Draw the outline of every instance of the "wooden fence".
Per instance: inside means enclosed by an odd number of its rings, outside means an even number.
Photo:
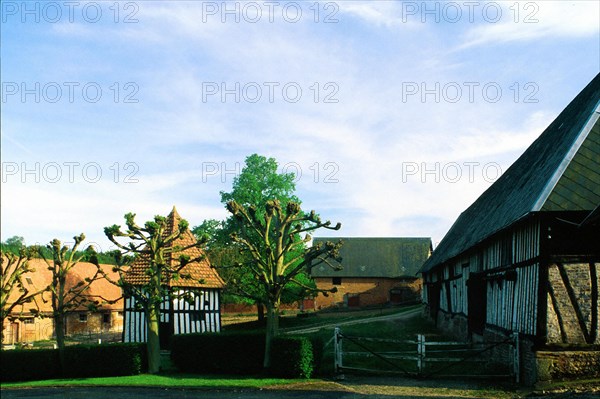
[[[518,383],[520,372],[518,334],[513,335],[505,341],[480,343],[462,342],[427,341],[424,335],[417,335],[416,340],[397,340],[369,338],[343,335],[339,327],[334,329],[334,336],[332,340],[334,345],[334,369],[337,374],[341,374],[345,371],[372,372],[381,373],[397,373],[415,377],[430,377],[436,375],[448,377],[499,377],[514,378]],[[370,366],[365,366],[365,362],[356,359],[376,359],[369,362]],[[385,345],[388,349],[382,350]]]

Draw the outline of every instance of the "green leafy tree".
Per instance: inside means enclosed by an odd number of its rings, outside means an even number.
[[[91,259],[91,263],[96,267],[91,277],[86,277],[82,280],[76,277],[75,272],[83,260],[83,255],[77,255],[77,250],[85,239],[84,233],[74,237],[74,244],[72,248],[62,244],[60,240],[54,238],[46,247],[46,251],[38,251],[51,273],[51,283],[46,289],[50,294],[50,299],[53,311],[52,315],[54,322],[55,332],[61,365],[64,365],[65,329],[66,316],[69,312],[83,308],[94,310],[101,305],[99,299],[105,299],[88,295],[88,290],[93,282],[105,277],[105,274],[96,259]],[[46,256],[49,251],[51,258]]]
[[[22,281],[24,276],[29,273],[35,273],[36,270],[28,265],[31,258],[31,252],[22,247],[21,248],[18,255],[0,250],[0,323],[1,327],[0,338],[0,343],[4,338],[4,321],[17,309],[23,310],[24,305],[31,304],[35,307],[28,309],[30,313],[36,314],[39,310],[35,299],[46,289],[37,290],[32,292]]]
[[[120,278],[116,283],[129,295],[133,296],[138,304],[145,313],[146,317],[148,365],[150,374],[160,372],[160,350],[159,325],[161,312],[160,305],[165,297],[179,297],[168,282],[179,279],[191,279],[191,275],[185,274],[183,269],[189,263],[202,260],[203,256],[192,259],[182,252],[193,247],[202,248],[203,241],[184,247],[174,245],[175,241],[179,239],[188,228],[188,222],[182,219],[170,233],[167,218],[162,216],[155,216],[153,220],[146,222],[143,227],[136,224],[135,219],[135,214],[129,212],[125,217],[126,231],[122,231],[120,226],[116,225],[104,228],[105,236],[126,254],[134,255],[145,262],[146,268],[143,273],[146,277],[143,283],[131,283],[127,278],[128,266],[115,266],[115,270],[119,272]],[[127,239],[129,243],[125,244],[118,241],[118,237]]]
[[[18,256],[19,256],[21,249],[25,248],[24,238],[20,236],[13,236],[8,238],[5,242],[1,243],[0,247],[4,253],[10,252]]]
[[[312,239],[308,233],[321,228],[336,230],[341,229],[341,223],[331,228],[331,222],[322,222],[313,210],[308,214],[303,213],[299,204],[294,202],[288,202],[284,208],[278,200],[268,200],[261,213],[256,206],[244,206],[234,201],[229,201],[226,206],[237,224],[237,233],[232,234],[232,240],[239,245],[244,253],[248,254],[253,260],[245,265],[252,271],[263,293],[267,310],[267,321],[264,364],[265,369],[270,367],[271,343],[278,332],[279,310],[284,289],[290,282],[309,290],[326,293],[333,290],[318,290],[305,285],[297,277],[304,272],[308,272],[315,266],[325,263],[333,267],[329,259],[340,260],[339,252],[342,242],[334,243],[329,241],[308,247],[304,246]],[[297,239],[302,233],[306,233],[303,239]],[[294,253],[293,257],[287,256]]]
[[[218,269],[220,275],[227,283],[223,299],[225,303],[229,302],[251,304],[257,304],[259,320],[264,318],[263,307],[267,300],[265,293],[255,274],[249,265],[254,260],[249,254],[242,251],[240,245],[231,239],[231,235],[236,231],[237,227],[233,215],[224,221],[212,220],[206,220],[192,230],[197,237],[208,236],[207,253],[213,265]],[[300,204],[300,200],[295,196],[295,177],[293,173],[278,173],[278,162],[273,158],[268,158],[255,154],[246,157],[245,165],[240,174],[234,178],[231,192],[221,192],[221,201],[224,206],[230,201],[234,201],[243,206],[248,207],[252,205],[256,207],[258,213],[262,215],[267,201],[276,199],[285,207],[290,201]],[[290,281],[285,290],[281,300],[285,303],[291,303],[302,299],[311,292]],[[296,258],[304,249],[303,243],[294,247],[291,252],[286,254],[286,258]],[[298,276],[305,284],[315,288],[314,282],[307,274],[303,276]]]

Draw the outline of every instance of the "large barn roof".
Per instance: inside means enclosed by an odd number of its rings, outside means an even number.
[[[314,267],[311,272],[313,277],[387,277],[391,278],[407,276],[414,277],[420,267],[430,254],[431,248],[431,238],[408,238],[404,237],[370,238],[355,237],[347,238],[315,238],[314,243],[329,241],[337,241],[341,239],[344,243],[340,250],[340,254],[342,258],[341,264],[337,262],[331,262],[337,266],[341,265],[342,270],[337,271],[324,264]]]
[[[560,114],[532,144],[495,183],[491,186],[468,208],[459,217],[422,268],[420,272],[425,272],[459,255],[488,237],[521,219],[530,213],[544,211],[593,211],[600,203],[600,74],[598,74]]]
[[[168,283],[173,287],[190,288],[223,288],[225,284],[215,269],[212,268],[209,262],[208,257],[204,256],[202,260],[188,263],[182,270],[181,273],[189,274],[192,278],[173,280]],[[125,276],[125,280],[130,283],[136,285],[142,285],[148,282],[149,277],[145,272],[149,265],[149,258],[146,256],[139,256],[133,262],[130,269]],[[192,259],[201,257],[205,253],[199,248],[195,246],[182,251],[176,252],[168,255],[167,262],[169,266],[176,267],[179,263],[179,258],[182,254],[188,256]],[[167,217],[167,229],[164,236],[170,235],[178,228],[179,223],[182,219],[174,206],[173,209]],[[186,247],[197,243],[196,238],[190,230],[186,228],[181,237],[172,243],[172,247]]]

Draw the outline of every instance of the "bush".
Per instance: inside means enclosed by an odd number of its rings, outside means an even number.
[[[118,376],[133,375],[139,374],[147,369],[146,354],[146,345],[137,343],[118,343],[120,344],[98,345],[82,345],[65,347],[65,363],[63,376],[67,378],[92,377]]]
[[[69,346],[65,348],[64,353],[65,366],[61,374],[59,351],[54,349],[26,350],[7,350],[1,352],[1,377],[2,382],[40,380],[58,378],[100,377],[105,376],[119,376],[139,374],[147,369],[146,344],[130,344],[93,345]]]
[[[51,349],[29,350],[18,350],[2,350],[0,357],[0,380],[4,382],[40,380],[56,378],[60,377],[60,373],[58,351]]]
[[[172,337],[171,348],[171,356],[174,364],[181,372],[215,374],[224,374],[243,375],[258,374],[263,372],[264,343],[265,338],[264,333],[248,332],[227,332],[223,333],[176,335]],[[305,337],[293,337],[284,336],[274,338],[272,352],[272,366],[269,374],[279,377],[290,378],[310,378],[319,365],[323,350],[323,343],[319,340],[311,340]]]
[[[264,334],[252,332],[228,332],[226,333],[194,334],[173,335],[171,343],[171,356],[174,363],[181,372],[248,375],[260,373],[262,369],[264,349]]]
[[[310,378],[313,372],[314,366],[314,360],[313,347],[311,341],[305,337],[278,337],[273,341],[271,355],[271,367],[270,374],[277,377],[284,378]]]

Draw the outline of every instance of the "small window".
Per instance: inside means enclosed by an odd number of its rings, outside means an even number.
[[[34,319],[32,318],[28,318],[23,320],[23,324],[34,324]]]
[[[340,277],[333,277],[332,280],[332,285],[341,285],[342,283],[342,278]]]
[[[85,313],[80,313],[79,316],[79,321],[82,322],[87,322],[88,320],[88,315]]]
[[[103,323],[110,324],[111,320],[110,313],[103,313]]]
[[[29,285],[33,285],[33,282],[31,278],[30,277],[26,277],[26,281]]]

